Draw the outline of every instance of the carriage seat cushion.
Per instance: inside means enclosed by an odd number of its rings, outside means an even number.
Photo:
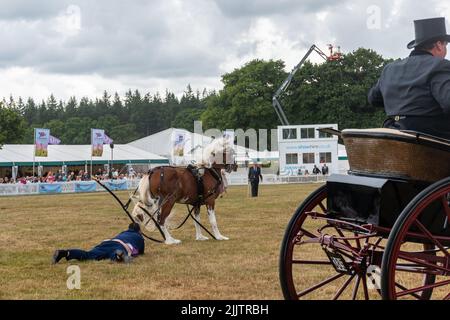
[[[412,131],[402,131],[386,128],[377,128],[373,129],[347,129],[342,131],[342,136],[346,149],[351,173],[366,175],[371,175],[422,181],[427,182],[433,182],[444,178],[450,176],[450,141],[421,133]]]
[[[419,132],[407,130],[399,130],[387,128],[372,128],[368,129],[344,129],[342,132],[342,136],[343,138],[351,136],[356,137],[366,137],[381,138],[394,139],[398,138],[398,140],[408,142],[414,142],[443,150],[450,152],[450,140],[448,140]]]

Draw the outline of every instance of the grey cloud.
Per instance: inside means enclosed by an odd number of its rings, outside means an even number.
[[[398,2],[399,6],[395,8],[393,1],[378,1],[381,11],[381,29],[367,29],[367,22],[368,15],[366,10],[371,5],[370,1],[366,1],[360,2],[351,8],[346,8],[334,14],[330,15],[326,22],[328,32],[331,38],[336,38],[336,40],[345,50],[350,51],[354,50],[359,47],[371,48],[389,58],[396,58],[403,57],[409,54],[409,50],[406,49],[406,44],[414,38],[414,33],[413,20],[423,18],[434,17],[438,15],[437,8],[438,1],[430,1],[417,3],[412,7],[408,1]],[[398,12],[393,14],[394,9]]]
[[[3,7],[0,11],[0,38],[5,45],[0,46],[0,69],[16,66],[30,67],[44,73],[71,74],[96,74],[108,78],[122,77],[155,78],[220,77],[220,65],[229,57],[245,58],[256,52],[257,40],[239,41],[257,18],[269,19],[296,49],[306,49],[313,43],[328,43],[333,41],[347,51],[362,47],[372,48],[388,57],[400,57],[408,53],[404,45],[413,38],[412,19],[437,15],[435,8],[439,1],[429,0],[410,6],[406,1],[399,7],[397,15],[392,15],[394,1],[383,0],[379,1],[367,0],[357,2],[321,0],[286,0],[282,1],[256,0],[239,1],[235,0],[145,1],[134,1],[44,0],[37,2],[21,0],[2,0]],[[55,28],[55,19],[71,4],[79,6],[81,13],[81,29],[77,35],[66,35]],[[371,31],[366,27],[367,9],[374,1],[382,8],[382,23],[389,23],[389,27]],[[323,21],[318,19],[317,13],[327,11],[328,15]],[[272,57],[279,60],[284,57]]]
[[[320,11],[328,13],[323,20],[318,19],[316,12],[305,13],[301,15],[301,19],[291,18],[287,20],[285,16],[275,16],[271,18],[275,25],[279,26],[281,32],[294,43],[293,49],[301,49],[305,52],[312,43],[322,46],[322,50],[327,53],[325,44],[331,43],[340,46],[344,52],[349,52],[361,47],[370,48],[389,58],[397,58],[406,56],[410,52],[406,48],[406,44],[414,38],[413,20],[431,17],[439,15],[438,6],[443,1],[431,0],[412,6],[408,1],[399,1],[383,0],[376,1],[364,0],[325,8]],[[369,17],[367,9],[375,3],[380,9],[381,17],[381,29],[369,29],[366,24]]]
[[[276,1],[270,0],[215,0],[216,4],[225,15],[234,18],[257,16],[267,16],[279,14],[306,13],[315,12],[327,7],[336,5],[336,2],[327,0],[280,0]]]
[[[0,20],[22,20],[20,19],[29,20],[44,19],[55,15],[66,7],[71,3],[69,0],[47,0],[43,1],[23,0],[2,0],[0,4]]]
[[[0,36],[12,45],[0,49],[0,67],[17,66],[29,66],[48,73],[81,74],[97,73],[108,77],[127,74],[138,74],[142,76],[179,77],[191,74],[206,76],[217,75],[221,57],[213,48],[196,47],[194,39],[178,37],[181,31],[188,33],[192,26],[185,23],[177,24],[170,15],[170,8],[162,2],[146,2],[130,3],[126,2],[120,3],[80,1],[78,4],[81,11],[82,28],[77,36],[66,36],[55,31],[53,19],[33,23],[19,22],[11,23],[8,28],[0,28]]]

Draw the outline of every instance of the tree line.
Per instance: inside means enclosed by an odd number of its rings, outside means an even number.
[[[275,128],[280,124],[272,105],[272,96],[288,75],[283,61],[279,60],[264,61],[256,59],[233,71],[222,76],[223,88],[218,91],[194,91],[189,84],[180,99],[168,89],[163,96],[159,93],[153,94],[130,90],[121,98],[117,93],[111,94],[105,91],[102,96],[93,100],[83,96],[78,102],[77,97],[72,97],[66,101],[57,100],[52,94],[46,101],[35,102],[33,98],[24,99],[11,97],[0,102],[0,143],[22,143],[33,144],[33,127],[49,128],[52,135],[57,137],[65,144],[90,144],[90,128],[102,128],[117,143],[126,143],[171,127],[184,128],[193,132],[193,121],[198,120],[203,121],[203,129],[216,128],[223,130],[228,129],[268,129]],[[373,50],[360,48],[343,56],[341,60],[315,64],[308,62],[297,72],[290,85],[279,99],[291,124],[338,123],[340,129],[376,127],[380,127],[384,117],[384,110],[371,107],[367,102],[367,92],[376,81],[385,65],[392,60],[384,58]]]

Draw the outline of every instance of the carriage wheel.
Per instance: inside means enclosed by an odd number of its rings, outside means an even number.
[[[293,300],[302,299],[359,299],[380,298],[378,287],[371,285],[371,273],[376,269],[379,275],[383,249],[381,246],[382,238],[378,236],[367,236],[350,228],[344,228],[335,220],[323,218],[328,213],[326,204],[327,192],[326,186],[322,186],[310,195],[298,208],[288,224],[281,247],[279,266],[279,274],[282,291],[285,299]],[[322,219],[317,219],[313,212],[317,212]],[[333,239],[325,245],[323,239]]]
[[[417,195],[402,212],[391,231],[383,258],[381,283],[382,287],[382,294],[384,299],[450,299],[450,220],[450,178],[446,178],[430,186]],[[433,234],[431,230],[440,230],[439,235]]]

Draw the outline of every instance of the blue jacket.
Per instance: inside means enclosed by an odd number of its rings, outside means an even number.
[[[142,254],[144,253],[145,245],[144,239],[142,235],[140,233],[130,229],[126,231],[122,232],[113,238],[114,239],[118,239],[126,243],[130,243],[132,246],[138,250],[138,254]]]

